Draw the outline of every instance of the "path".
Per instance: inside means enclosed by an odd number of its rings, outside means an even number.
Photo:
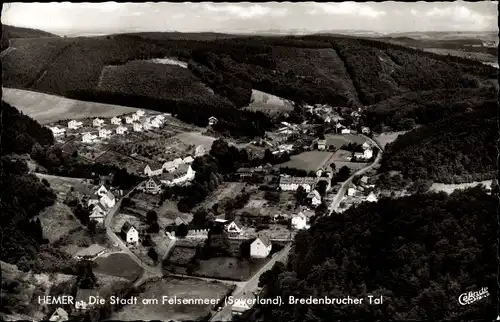
[[[379,152],[376,158],[373,163],[357,171],[348,178],[341,186],[338,192],[329,207],[327,215],[329,216],[335,211],[336,211],[341,201],[345,195],[348,188],[352,181],[354,177],[362,174],[370,170],[378,164],[380,163],[383,153],[383,148],[380,143],[373,139],[364,135],[360,135],[369,141],[371,141],[373,145],[375,145],[379,148]]]
[[[292,247],[292,244],[289,244],[283,249],[279,252],[275,254],[269,262],[265,265],[250,279],[242,284],[233,292],[232,297],[237,298],[243,294],[249,292],[253,293],[257,290],[260,277],[263,273],[269,270],[273,267],[276,262],[281,261],[288,255]],[[215,314],[209,321],[231,321],[231,305],[225,305],[222,309]]]

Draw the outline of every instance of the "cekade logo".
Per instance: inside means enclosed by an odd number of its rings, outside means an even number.
[[[461,294],[458,299],[459,303],[462,305],[466,305],[471,304],[490,295],[488,291],[487,287],[482,287],[480,291],[470,292]]]

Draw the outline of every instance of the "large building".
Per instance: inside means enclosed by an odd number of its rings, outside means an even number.
[[[286,177],[282,176],[281,178],[280,176],[280,181],[279,185],[282,191],[296,191],[301,185],[305,190],[306,192],[310,192],[315,186],[317,182],[317,178],[315,177]]]

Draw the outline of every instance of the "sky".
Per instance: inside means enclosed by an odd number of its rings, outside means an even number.
[[[50,3],[7,3],[3,5],[1,20],[3,24],[39,29],[61,35],[90,34],[100,34],[138,31],[167,31],[196,32],[211,31],[216,32],[235,33],[271,30],[313,32],[343,30],[363,30],[386,33],[421,31],[498,31],[498,1],[462,2],[415,2],[411,3],[391,2],[343,2],[337,3],[295,2],[273,2],[255,3],[247,2],[213,3],[208,2],[196,3],[150,3],[119,3],[113,2],[91,3],[72,3],[68,2]]]

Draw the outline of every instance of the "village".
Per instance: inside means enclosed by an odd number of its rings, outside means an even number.
[[[109,178],[80,193],[72,187],[64,195],[70,195],[89,218],[82,220],[112,242],[106,245],[95,244],[76,250],[73,256],[75,260],[97,262],[105,257],[119,254],[143,269],[133,282],[140,286],[152,277],[168,276],[185,279],[209,279],[227,287],[227,293],[239,298],[250,298],[258,295],[258,277],[278,260],[285,259],[297,232],[307,228],[319,217],[329,215],[328,208],[341,212],[355,204],[377,201],[378,192],[369,177],[377,172],[373,170],[363,175],[354,175],[376,161],[379,148],[370,136],[370,129],[358,125],[359,112],[350,113],[350,126],[342,125],[343,118],[328,105],[306,106],[307,118],[301,125],[281,121],[281,127],[265,135],[262,139],[242,144],[230,143],[257,155],[273,154],[270,163],[251,168],[239,168],[230,176],[204,201],[189,212],[180,211],[175,202],[166,196],[178,187],[189,186],[196,175],[193,165],[196,159],[208,153],[215,138],[210,136],[210,130],[218,121],[215,117],[208,118],[206,129],[187,126],[170,115],[138,110],[134,113],[109,119],[99,118],[58,122],[49,126],[64,152],[97,161],[116,164],[141,177],[141,182],[127,192],[111,186]],[[251,307],[244,301],[238,301],[230,307],[212,307],[212,319],[225,319],[241,314]],[[87,296],[96,292],[82,289],[77,292],[75,310],[81,311],[93,307]],[[50,321],[64,321],[70,314],[62,308],[57,308]],[[191,141],[185,139],[186,133],[190,135]]]

